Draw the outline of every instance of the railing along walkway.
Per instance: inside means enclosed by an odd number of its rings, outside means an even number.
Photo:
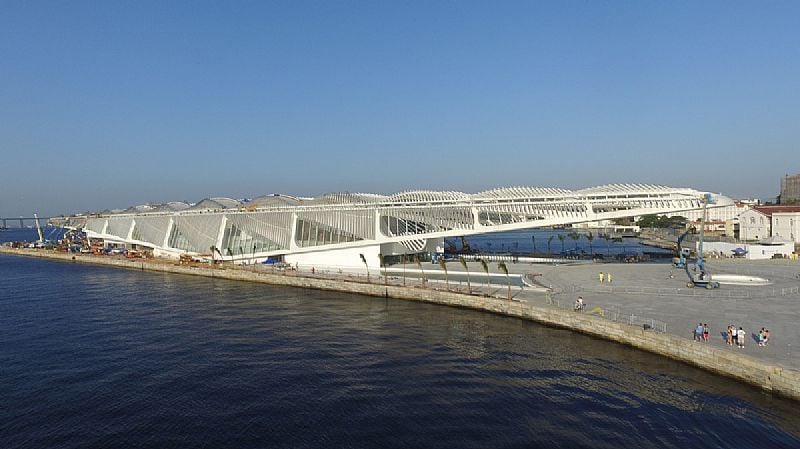
[[[548,305],[554,306],[563,309],[572,309],[577,313],[581,313],[595,315],[611,321],[627,324],[634,326],[639,326],[647,330],[652,330],[662,333],[667,333],[667,326],[666,322],[650,318],[644,317],[631,313],[624,312],[616,309],[603,309],[598,307],[582,310],[575,310],[573,301],[563,305],[560,300],[554,298],[549,294],[546,301]]]

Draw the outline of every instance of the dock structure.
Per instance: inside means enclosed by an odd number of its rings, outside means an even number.
[[[651,214],[676,213],[700,208],[708,193],[692,189],[638,184],[613,184],[579,190],[533,187],[512,187],[495,189],[473,194],[449,191],[410,191],[389,195],[354,193],[327,194],[316,198],[300,198],[284,195],[267,195],[244,202],[223,198],[211,198],[187,207],[156,207],[140,206],[123,211],[67,219],[67,225],[82,227],[91,238],[152,249],[155,255],[177,258],[182,254],[204,254],[235,263],[254,263],[272,257],[294,264],[325,266],[377,266],[382,256],[443,252],[443,238],[514,230],[567,225]],[[715,207],[727,205],[732,200],[713,194]]]

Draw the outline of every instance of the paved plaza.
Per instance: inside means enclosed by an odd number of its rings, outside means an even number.
[[[711,345],[743,353],[765,361],[800,370],[800,277],[800,263],[783,260],[749,261],[730,259],[715,259],[706,263],[712,274],[739,274],[756,276],[769,279],[770,284],[765,286],[723,285],[718,289],[688,288],[686,271],[672,268],[670,261],[642,263],[590,263],[551,265],[508,263],[509,271],[513,273],[540,273],[536,281],[554,289],[553,300],[565,307],[571,306],[579,295],[583,297],[589,311],[599,306],[606,314],[635,315],[642,318],[658,320],[666,324],[666,332],[692,339],[695,327],[701,322],[709,324]],[[727,344],[723,336],[728,324],[743,327],[749,337],[744,350]],[[763,326],[770,330],[769,346],[759,347],[754,337]],[[544,304],[546,300],[539,294],[521,292],[516,296],[521,300]],[[600,272],[612,274],[612,283],[598,281]]]
[[[706,264],[713,275],[732,274],[753,276],[768,279],[770,284],[762,286],[723,284],[719,289],[687,288],[687,273],[682,269],[674,269],[669,260],[641,263],[615,263],[591,262],[556,264],[506,263],[511,275],[535,275],[536,283],[552,289],[549,302],[543,289],[511,287],[514,299],[535,304],[571,308],[578,296],[582,296],[586,304],[587,313],[599,307],[607,318],[617,317],[620,322],[634,314],[636,323],[653,321],[666,328],[667,333],[691,339],[698,323],[709,324],[711,345],[745,354],[764,361],[800,370],[800,262],[784,260],[749,261],[738,259],[712,259]],[[503,298],[507,293],[505,276],[494,276],[488,289],[481,265],[476,262],[469,262],[473,291]],[[724,337],[728,324],[743,328],[748,336],[745,347],[728,346]],[[466,289],[463,280],[454,282],[465,272],[457,262],[449,262],[450,288]],[[762,326],[770,331],[769,346],[759,347],[755,338]],[[427,277],[432,278],[440,270],[439,266],[428,263],[424,267]],[[498,273],[497,262],[491,262],[491,273]],[[606,282],[600,283],[599,272],[604,272]],[[431,281],[431,287],[442,286],[440,281]],[[612,283],[607,282],[607,273],[612,274]],[[408,276],[416,276],[410,270]]]

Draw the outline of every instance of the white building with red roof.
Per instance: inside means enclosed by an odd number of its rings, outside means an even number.
[[[739,214],[739,238],[744,241],[756,241],[766,239],[770,237],[780,237],[800,244],[800,205],[769,205],[767,206],[756,206]]]

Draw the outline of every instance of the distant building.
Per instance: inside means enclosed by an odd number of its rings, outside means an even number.
[[[704,232],[720,232],[730,237],[735,237],[739,222],[738,219],[741,213],[757,205],[761,202],[756,199],[746,199],[742,200],[734,200],[734,203],[719,207],[710,208],[706,209],[705,225]],[[687,218],[688,223],[694,226],[698,229],[703,215],[703,209],[697,209],[674,214],[671,216],[682,216]]]
[[[792,176],[786,175],[781,181],[781,192],[779,198],[779,204],[793,204],[800,203],[800,173],[797,174]]]
[[[800,244],[800,205],[793,206],[789,205],[774,205],[772,206],[757,206],[740,214],[739,219],[739,238],[743,241],[757,241],[772,237],[780,237]]]
[[[800,207],[795,207],[796,211],[792,212],[776,212],[772,214],[772,235],[793,241],[795,243],[800,243]]]

